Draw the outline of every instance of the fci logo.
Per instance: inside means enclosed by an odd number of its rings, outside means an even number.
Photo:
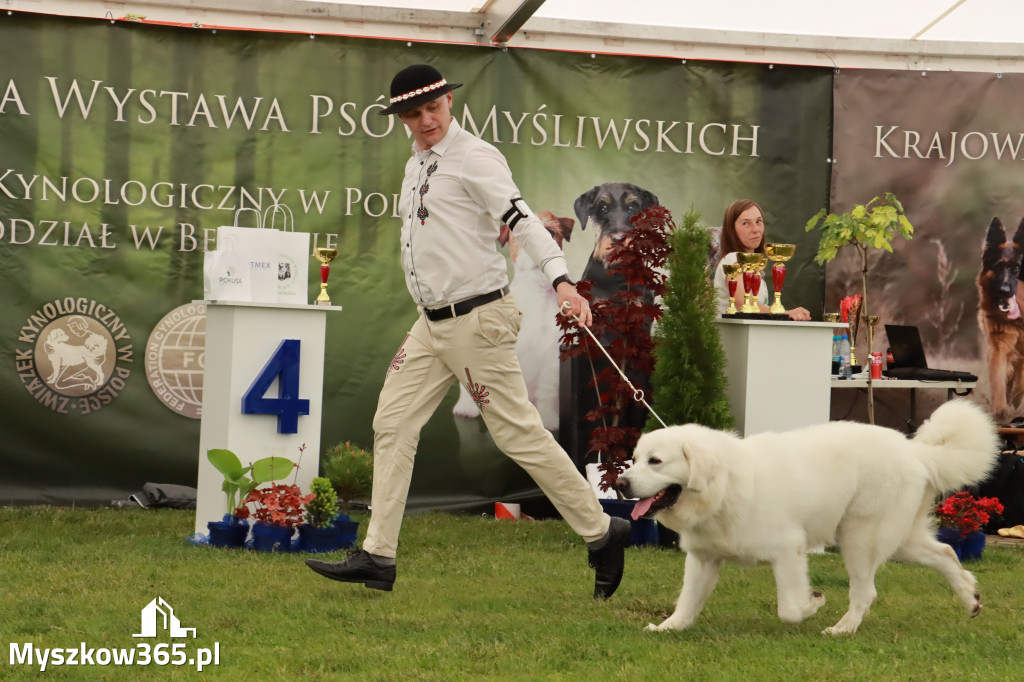
[[[170,637],[196,637],[196,628],[182,628],[178,618],[174,615],[172,607],[159,596],[154,599],[141,610],[141,633],[133,634],[133,637],[153,637],[157,636],[158,621],[162,621],[162,628],[167,631]]]

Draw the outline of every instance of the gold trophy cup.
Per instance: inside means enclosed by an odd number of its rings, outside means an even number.
[[[761,273],[766,265],[766,259],[764,254],[758,253],[738,252],[736,255],[737,261],[741,266],[743,273],[743,280],[745,295],[744,302],[738,312],[745,313],[756,313],[760,312],[757,302],[757,295],[761,279]]]
[[[735,315],[738,311],[735,305],[735,296],[737,287],[737,283],[742,273],[742,266],[738,263],[731,263],[729,264],[723,264],[723,270],[727,280],[729,295],[729,305],[724,314],[729,315]]]
[[[871,315],[867,317],[868,327],[868,342],[869,360],[870,362],[870,356],[874,353],[873,349],[875,329],[879,321],[879,317],[876,315]]]
[[[795,254],[795,244],[788,244],[767,243],[765,247],[767,257],[774,262],[772,269],[772,275],[774,294],[774,301],[768,311],[773,314],[785,314],[786,310],[781,301],[781,294],[786,272],[785,263]]]
[[[326,292],[327,286],[327,281],[330,270],[329,263],[337,257],[337,248],[316,247],[313,254],[316,259],[320,261],[321,285],[321,290],[315,302],[316,305],[331,305],[330,299]]]

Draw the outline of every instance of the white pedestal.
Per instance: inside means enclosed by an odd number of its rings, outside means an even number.
[[[196,533],[206,533],[208,521],[219,521],[227,511],[225,494],[222,490],[223,475],[210,464],[206,454],[209,449],[225,448],[234,452],[244,465],[272,455],[298,461],[301,446],[305,445],[296,479],[294,472],[281,482],[290,484],[294,481],[307,493],[312,479],[318,475],[326,318],[326,312],[342,310],[340,306],[295,305],[239,302],[205,301],[207,314],[201,430],[199,448],[196,519]],[[285,339],[300,341],[298,397],[309,401],[308,415],[298,416],[297,433],[279,433],[278,416],[270,414],[243,414],[242,399]],[[271,399],[278,396],[279,380],[275,380],[264,394]]]
[[[784,321],[722,318],[718,322],[726,358],[727,393],[734,419],[734,428],[742,437],[765,431],[782,431],[803,426],[828,422],[830,417],[831,365],[831,347],[835,324],[826,322]]]

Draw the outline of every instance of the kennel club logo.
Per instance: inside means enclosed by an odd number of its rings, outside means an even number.
[[[60,414],[96,412],[112,402],[125,387],[133,365],[133,347],[131,335],[115,311],[92,299],[68,297],[48,302],[31,315],[19,332],[15,349],[16,370],[27,391],[42,405]]]
[[[191,419],[201,419],[206,323],[206,306],[200,303],[192,303],[177,307],[166,314],[152,331],[147,342],[145,356],[145,371],[150,387],[159,400],[169,409]]]

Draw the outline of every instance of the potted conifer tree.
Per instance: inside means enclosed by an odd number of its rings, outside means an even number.
[[[347,441],[335,445],[325,451],[322,461],[322,470],[335,490],[339,503],[340,511],[334,524],[342,528],[342,537],[340,541],[343,547],[355,545],[358,529],[358,522],[351,519],[349,513],[353,503],[357,501],[368,502],[372,493],[373,469],[373,453]]]
[[[299,527],[299,549],[311,553],[328,552],[341,548],[342,528],[336,523],[339,511],[339,503],[336,491],[328,478],[318,476],[312,480],[310,489],[313,497],[305,506],[305,523]]]
[[[701,215],[691,207],[684,215],[681,223],[669,236],[670,253],[667,262],[668,277],[662,303],[663,313],[654,334],[655,365],[652,380],[654,388],[653,407],[667,424],[697,423],[714,429],[729,429],[734,424],[726,393],[725,357],[719,334],[716,294],[708,272],[707,256],[711,241],[710,233],[700,221]],[[661,427],[656,421],[648,420],[647,430]]]

